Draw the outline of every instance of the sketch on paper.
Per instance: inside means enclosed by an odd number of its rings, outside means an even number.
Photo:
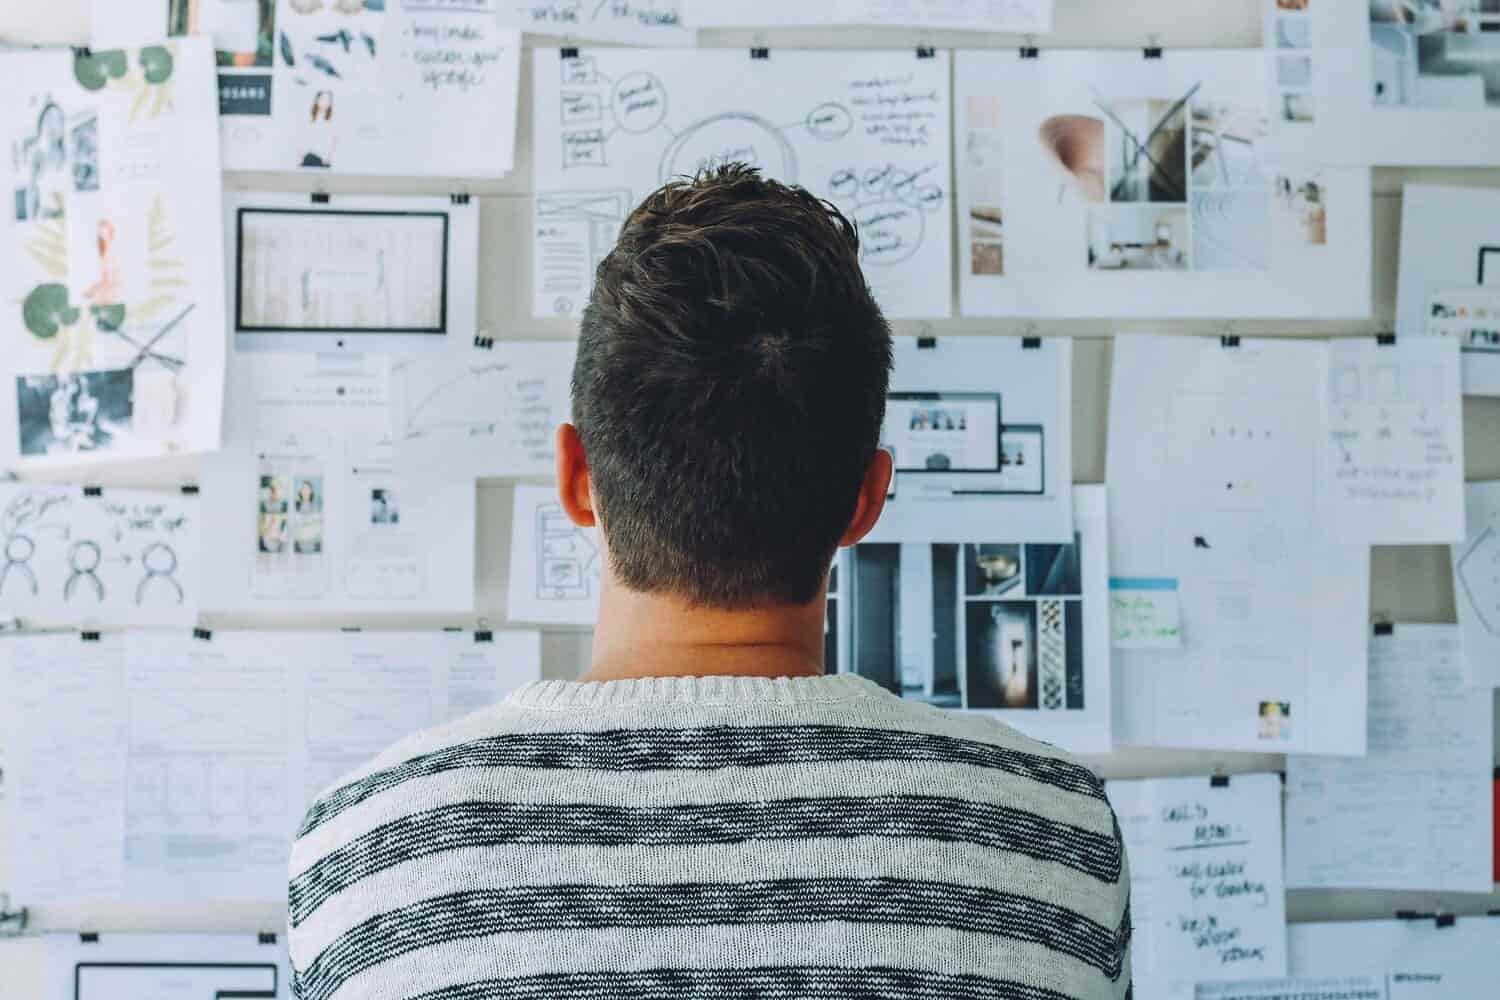
[[[94,495],[75,488],[12,484],[0,487],[0,530],[3,534],[3,562],[0,566],[0,604],[13,614],[50,623],[87,623],[176,624],[196,619],[198,550],[197,500],[191,497],[136,491],[107,491]]]
[[[222,269],[211,249],[220,245],[218,222],[189,207],[219,198],[216,146],[203,132],[214,116],[205,78],[213,70],[202,44],[173,43],[74,55],[43,53],[7,56],[5,71],[20,87],[12,115],[0,123],[9,152],[11,239],[0,255],[11,263],[4,270],[13,376],[0,390],[0,400],[12,401],[0,424],[15,428],[0,445],[23,465],[59,465],[205,449],[219,444],[222,347],[203,332],[215,330],[222,306]]]
[[[881,303],[891,315],[947,315],[947,295],[936,276],[946,271],[949,220],[946,53],[910,64],[887,53],[847,53],[831,64],[812,53],[788,52],[776,61],[777,87],[754,87],[761,67],[737,53],[597,49],[564,59],[539,58],[535,63],[536,169],[534,314],[575,315],[585,304],[595,270],[631,206],[662,183],[732,162],[758,167],[766,176],[801,185],[835,203],[860,226],[862,264]],[[788,100],[789,93],[807,94],[806,100]]]
[[[683,0],[612,0],[604,4],[596,0],[510,0],[514,12],[508,16],[508,23],[526,31],[631,44],[692,47],[697,33],[684,26]]]
[[[537,555],[536,599],[542,601],[574,601],[591,599],[597,595],[600,564],[597,546],[584,531],[571,523],[558,503],[550,503],[537,508],[535,540]]]

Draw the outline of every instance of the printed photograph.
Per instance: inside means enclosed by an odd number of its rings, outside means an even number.
[[[67,194],[74,182],[70,165],[70,151],[74,129],[80,122],[70,123],[61,105],[47,98],[27,113],[24,126],[10,137],[12,175],[15,186],[12,193],[13,217],[17,222],[33,222],[38,220],[62,218]],[[97,188],[97,149],[92,170],[92,190]],[[97,135],[97,121],[94,115],[83,116]]]
[[[287,533],[288,519],[285,514],[269,513],[262,513],[258,515],[257,546],[258,552],[262,554],[275,554],[285,552],[287,545]]]
[[[1270,180],[1262,162],[1262,145],[1269,133],[1269,123],[1262,108],[1220,103],[1194,104],[1192,112],[1192,184],[1194,191],[1217,188],[1268,187]]]
[[[1088,265],[1091,269],[1119,271],[1152,270],[1183,271],[1191,267],[1191,248],[1188,215],[1186,206],[1141,204],[1137,205],[1114,204],[1091,207],[1088,214]]]
[[[86,452],[107,448],[116,437],[130,431],[133,415],[133,370],[123,369],[63,375],[20,376],[16,378],[20,451],[22,455],[49,455]]]
[[[1276,47],[1283,49],[1310,49],[1312,44],[1311,21],[1305,18],[1295,17],[1278,17],[1275,22],[1275,31]]]
[[[1259,706],[1258,729],[1258,738],[1263,740],[1278,741],[1286,741],[1292,737],[1290,704],[1286,702],[1261,702]]]
[[[1374,104],[1450,110],[1478,110],[1500,107],[1500,0],[1368,0],[1373,97]]]
[[[966,101],[965,108],[968,139],[964,162],[970,187],[969,221],[971,240],[971,273],[978,275],[1004,275],[1003,228],[1003,149],[1001,137],[1001,101],[993,95],[970,95]]]
[[[1193,195],[1193,262],[1196,270],[1269,270],[1272,262],[1272,194],[1268,188],[1256,189],[1199,191]]]
[[[866,544],[852,549],[851,578],[840,591],[840,600],[852,600],[852,632],[848,657],[855,672],[901,697],[953,709],[961,706],[958,572],[959,546],[951,544],[930,545]]]
[[[1276,7],[1279,11],[1302,12],[1309,10],[1310,6],[1310,0],[1276,0]]]
[[[1278,245],[1324,246],[1328,241],[1328,226],[1326,185],[1316,177],[1299,177],[1280,175],[1275,180],[1273,188],[1276,241]]]
[[[1310,56],[1281,54],[1277,58],[1277,84],[1283,87],[1306,88],[1311,86],[1312,78],[1312,61]]]
[[[1106,143],[1108,157],[1106,168],[1110,179],[1109,200],[1115,203],[1183,203],[1187,197],[1187,106],[1195,88],[1177,100],[1125,99],[1099,105],[1108,120]]]
[[[258,509],[260,513],[287,514],[289,492],[286,478],[275,474],[262,474],[259,478]]]
[[[1030,601],[1001,601],[997,602],[970,602],[966,609],[967,653],[967,701],[970,708],[1033,709],[1038,707],[1037,651],[1037,604]]]
[[[964,545],[965,596],[1001,596],[1020,586],[1022,582],[1021,546],[1013,544]]]
[[[372,488],[371,493],[371,500],[370,523],[378,525],[393,525],[400,523],[400,514],[398,505],[393,491],[388,488]]]
[[[1101,117],[1063,113],[1046,119],[1039,130],[1039,139],[1044,153],[1061,171],[1067,185],[1086,202],[1097,203],[1106,201],[1105,120]]]
[[[1314,121],[1315,117],[1314,106],[1314,101],[1310,93],[1297,92],[1282,92],[1279,96],[1279,105],[1282,121],[1305,123]]]
[[[1082,596],[1081,541],[1076,534],[1073,544],[1030,544],[1025,546],[1026,594],[1033,596]]]

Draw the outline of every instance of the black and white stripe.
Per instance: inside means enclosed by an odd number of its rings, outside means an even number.
[[[1103,784],[1086,768],[1063,759],[946,735],[869,728],[821,725],[788,725],[780,726],[722,726],[499,735],[461,743],[415,757],[335,789],[310,807],[298,832],[304,836],[342,812],[378,794],[418,778],[456,769],[517,768],[564,770],[633,771],[708,770],[729,767],[770,767],[797,763],[926,762],[966,765],[1007,773],[1088,798],[1104,801]]]
[[[1118,881],[1122,867],[1119,839],[1012,808],[975,801],[915,796],[885,796],[868,798],[817,798],[652,807],[624,807],[587,804],[547,805],[505,802],[463,802],[415,813],[375,828],[323,857],[290,882],[289,899],[292,926],[298,926],[329,898],[376,872],[446,851],[513,844],[619,846],[669,845],[685,847],[761,840],[890,837],[966,842],[1061,865],[1108,885]]]
[[[1095,968],[1113,982],[1122,974],[1117,932],[1062,906],[1016,894],[966,885],[891,879],[822,878],[768,882],[727,882],[621,886],[561,885],[471,891],[441,896],[369,918],[333,942],[304,970],[303,1000],[326,1000],[351,978],[378,963],[441,942],[509,933],[618,927],[727,926],[828,922],[936,927],[999,936],[1043,946]]]

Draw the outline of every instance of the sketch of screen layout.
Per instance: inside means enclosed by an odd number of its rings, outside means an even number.
[[[231,195],[226,235],[233,272],[229,310],[236,349],[407,352],[442,348],[451,330],[472,331],[475,327],[477,264],[477,213],[473,204],[460,199],[404,197],[344,197],[309,201],[288,195]]]
[[[864,544],[853,549],[840,598],[850,603],[847,658],[840,664],[902,696],[942,707],[997,710],[1082,711],[1085,707],[1084,621],[1081,542],[1070,544]]]
[[[1469,604],[1486,632],[1493,636],[1500,636],[1500,586],[1495,582],[1500,576],[1496,571],[1500,566],[1500,537],[1492,524],[1471,541],[1456,562],[1456,574]]]
[[[536,508],[537,581],[537,599],[544,601],[569,601],[590,599],[597,592],[599,569],[599,551],[585,531],[572,523],[558,503],[548,503]]]
[[[631,191],[623,189],[537,193],[534,209],[535,236],[534,291],[538,311],[544,306],[553,314],[567,317],[581,310],[591,290],[596,269],[615,243],[621,226],[633,203]]]
[[[158,962],[78,962],[74,969],[74,1000],[219,1000],[278,997],[279,970],[274,963]]]
[[[1046,493],[1044,428],[1037,424],[1004,424],[1001,394],[961,392],[894,392],[889,394],[882,443],[891,453],[896,467],[889,495],[936,500],[968,496],[1039,495]]]

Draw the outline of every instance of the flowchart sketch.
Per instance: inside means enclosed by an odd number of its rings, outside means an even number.
[[[586,304],[597,263],[608,250],[630,208],[663,183],[733,162],[759,168],[766,177],[799,185],[832,202],[858,225],[865,276],[889,317],[951,315],[949,268],[951,252],[948,53],[925,49],[917,57],[906,53],[777,51],[772,59],[753,59],[738,51],[585,50],[538,50],[534,62],[534,316],[577,316]]]
[[[517,486],[512,524],[509,584],[509,618],[516,622],[587,625],[597,623],[600,575],[604,556],[597,531],[574,525],[563,510],[553,487]]]
[[[196,621],[199,603],[200,544],[199,503],[197,495],[137,490],[109,490],[24,483],[5,483],[0,486],[0,610],[45,625],[186,625]]]
[[[1500,687],[1500,482],[1479,482],[1466,485],[1466,537],[1464,543],[1450,547],[1458,622],[1461,629],[1465,680],[1470,686],[1483,689]]]

